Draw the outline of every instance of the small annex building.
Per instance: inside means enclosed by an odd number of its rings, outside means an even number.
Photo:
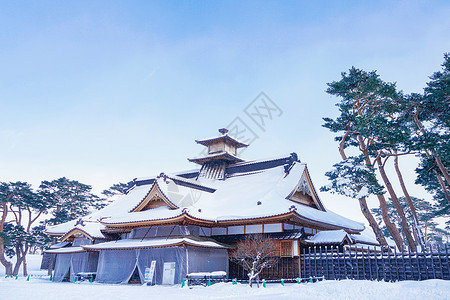
[[[313,184],[306,164],[300,161],[295,153],[270,159],[251,161],[244,161],[237,154],[238,149],[249,146],[229,135],[226,129],[220,129],[220,136],[195,141],[207,148],[207,154],[201,157],[188,159],[200,167],[194,170],[172,174],[161,173],[157,176],[134,179],[125,194],[103,209],[73,221],[46,228],[47,235],[59,238],[59,243],[45,252],[57,256],[53,276],[53,281],[73,281],[78,273],[91,272],[96,274],[95,282],[112,283],[145,282],[145,270],[154,265],[153,284],[178,284],[188,273],[224,271],[234,278],[236,271],[229,259],[229,253],[237,242],[249,235],[263,233],[265,237],[275,240],[279,247],[275,256],[285,260],[289,266],[282,273],[273,271],[272,276],[281,276],[287,272],[293,272],[292,276],[300,276],[300,255],[302,247],[313,244],[365,244],[377,245],[376,241],[365,238],[358,238],[364,229],[364,225],[341,216],[325,208]]]

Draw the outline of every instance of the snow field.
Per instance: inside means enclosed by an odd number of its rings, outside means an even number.
[[[28,282],[26,277],[10,278],[0,277],[0,300],[7,300],[11,299],[56,300],[94,299],[98,300],[121,299],[162,299],[166,300],[177,299],[256,299],[260,300],[271,299],[331,299],[335,300],[346,299],[381,299],[385,300],[404,299],[411,300],[415,299],[438,300],[450,299],[450,281],[437,280],[415,281],[407,281],[392,283],[383,282],[346,280],[338,281],[324,281],[315,283],[289,284],[282,286],[278,284],[267,284],[267,288],[250,288],[245,284],[232,285],[231,283],[221,283],[206,287],[197,286],[190,288],[186,287],[182,288],[178,285],[172,286],[110,285],[84,282],[72,283],[56,283],[49,281],[45,271],[39,270],[41,255],[31,255],[27,257],[31,276]],[[4,273],[4,268],[0,267],[0,275]]]
[[[135,300],[144,299],[217,299],[331,299],[420,299],[436,300],[450,299],[450,282],[441,280],[430,280],[419,282],[406,281],[395,283],[345,280],[341,281],[327,281],[303,284],[287,284],[283,287],[279,284],[268,284],[266,288],[251,288],[243,284],[233,285],[229,283],[221,283],[206,287],[196,286],[191,288],[176,286],[115,285],[106,285],[86,282],[78,283],[53,283],[48,280],[32,278],[29,282],[26,278],[12,279],[1,278],[0,283],[0,299],[4,300],[15,299],[63,299],[67,300],[78,299],[131,299]]]

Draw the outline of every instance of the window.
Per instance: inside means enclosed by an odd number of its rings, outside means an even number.
[[[280,256],[283,257],[292,257],[293,255],[293,245],[292,241],[281,241],[280,246]]]

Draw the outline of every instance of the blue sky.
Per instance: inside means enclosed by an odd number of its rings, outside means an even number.
[[[354,66],[367,70],[377,70],[384,80],[397,82],[398,87],[406,92],[421,92],[429,76],[440,68],[444,52],[450,51],[450,2],[443,1],[159,1],[0,1],[0,141],[0,181],[27,181],[37,186],[41,180],[50,180],[65,176],[92,185],[97,192],[119,181],[125,182],[137,177],[194,168],[185,158],[196,156],[202,149],[193,140],[216,135],[218,128],[226,126],[236,117],[240,117],[260,137],[242,154],[245,159],[265,158],[295,151],[303,161],[307,162],[317,188],[327,183],[324,173],[340,158],[332,134],[322,127],[322,117],[336,116],[335,99],[325,93],[326,83],[340,78],[340,73]],[[273,118],[262,132],[244,113],[244,109],[262,90],[284,111],[281,116]],[[363,220],[355,201],[324,194],[322,198],[327,206],[358,220]],[[425,197],[425,193],[417,188],[416,196]],[[415,167],[409,161],[406,167]]]

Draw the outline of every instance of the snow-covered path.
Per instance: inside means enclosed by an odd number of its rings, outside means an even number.
[[[99,300],[114,299],[162,299],[166,300],[175,299],[266,299],[331,299],[335,300],[342,299],[405,299],[409,300],[416,299],[436,300],[445,299],[450,299],[450,281],[436,280],[430,280],[418,282],[414,281],[407,281],[394,283],[344,280],[340,281],[327,281],[303,284],[287,284],[283,287],[279,284],[270,284],[265,288],[250,288],[246,285],[218,284],[207,287],[182,288],[178,286],[160,286],[108,285],[84,282],[80,283],[58,283],[50,282],[47,277],[40,278],[32,276],[28,282],[23,276],[17,279],[1,276],[0,281],[0,300],[41,299],[50,300],[95,299]],[[30,257],[29,261],[31,274],[41,275],[46,273],[38,270],[38,258]]]

